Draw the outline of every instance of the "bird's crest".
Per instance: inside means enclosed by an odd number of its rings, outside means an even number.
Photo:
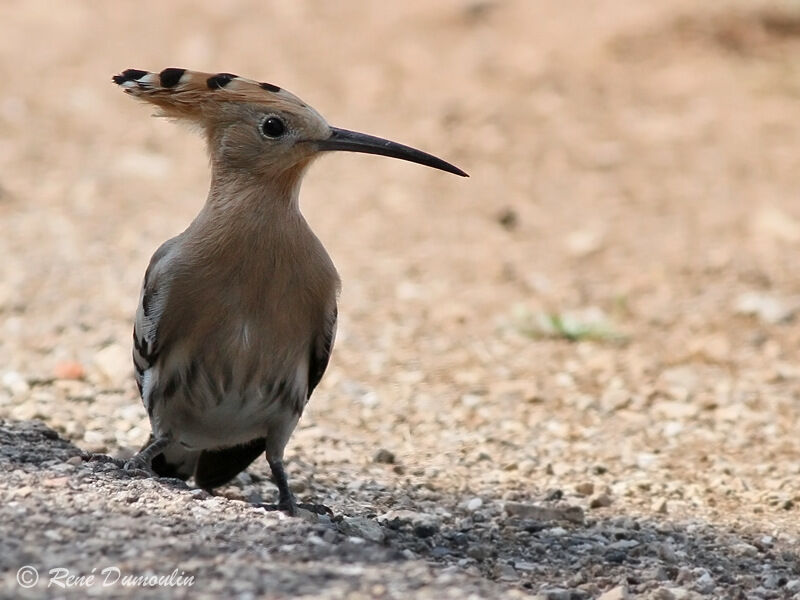
[[[232,102],[241,102],[270,105],[277,109],[301,106],[305,107],[304,103],[294,95],[270,83],[260,82],[228,73],[208,73],[178,68],[167,68],[158,73],[135,69],[128,69],[112,78],[113,82],[123,88],[125,92],[161,108],[165,116],[198,119],[219,107],[221,103]]]

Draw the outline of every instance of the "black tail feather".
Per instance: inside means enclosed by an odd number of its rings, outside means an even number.
[[[260,455],[266,452],[266,438],[258,438],[246,444],[219,450],[206,450],[201,453],[197,463],[194,476],[196,485],[201,488],[208,490],[224,485],[245,469]]]

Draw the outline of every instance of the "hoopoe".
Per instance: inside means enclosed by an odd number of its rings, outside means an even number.
[[[264,452],[279,492],[278,508],[294,515],[297,508],[283,464],[284,449],[312,393],[325,372],[334,342],[340,281],[332,260],[299,211],[298,198],[302,178],[312,161],[323,152],[340,150],[384,155],[467,176],[462,170],[430,154],[387,140],[330,126],[315,110],[284,89],[226,73],[206,73],[170,67],[158,73],[129,69],[112,78],[127,93],[160,108],[161,115],[189,121],[205,133],[213,173],[206,204],[185,231],[164,243],[154,254],[145,274],[135,320],[133,357],[138,388],[153,431],[147,444],[125,466],[129,469],[143,469],[154,475],[194,479],[197,486],[209,490],[227,483]]]

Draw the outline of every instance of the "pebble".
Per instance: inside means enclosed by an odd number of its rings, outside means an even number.
[[[675,600],[694,600],[694,597],[698,595],[692,591],[682,587],[675,587],[670,589],[672,596]]]
[[[797,298],[784,298],[765,293],[752,291],[741,294],[737,299],[735,305],[735,309],[739,314],[755,315],[763,322],[769,324],[776,324],[790,320],[798,310],[800,304]]]
[[[591,496],[594,492],[595,488],[593,482],[583,482],[576,485],[575,490],[579,495],[584,496]]]
[[[598,600],[625,600],[629,598],[628,589],[626,585],[621,585],[613,588],[605,592],[599,596]]]
[[[707,593],[711,592],[714,588],[714,581],[712,577],[708,571],[704,570],[703,571],[699,578],[695,581],[695,586],[699,592],[703,593]]]
[[[526,519],[532,519],[540,521],[556,521],[561,520],[576,523],[583,523],[584,519],[584,515],[583,510],[578,506],[570,505],[548,506],[510,501],[505,503],[504,509],[510,515]]]
[[[466,507],[468,511],[473,512],[477,510],[483,506],[483,501],[480,497],[476,497],[469,500]]]
[[[537,564],[532,562],[521,560],[515,560],[513,565],[516,570],[526,572],[531,572],[537,570]]]
[[[612,503],[612,499],[608,494],[602,493],[592,498],[590,502],[590,508],[594,509],[606,507],[610,506]]]
[[[381,464],[395,464],[396,460],[395,454],[385,448],[381,448],[374,454],[373,458],[373,462]]]
[[[733,548],[734,551],[745,556],[755,556],[759,554],[758,548],[754,545],[742,542],[734,545]]]
[[[362,538],[377,543],[382,543],[385,538],[385,533],[382,527],[376,521],[362,517],[345,517],[342,521],[339,526],[343,534],[353,537]]]
[[[555,588],[549,588],[541,591],[535,598],[543,600],[572,600],[572,592],[566,589],[557,587]]]
[[[519,574],[511,565],[503,563],[499,563],[496,569],[496,575],[500,581],[515,581],[519,578]]]
[[[410,525],[418,535],[422,534],[433,535],[438,529],[440,525],[440,520],[434,515],[413,511],[401,509],[391,510],[378,517],[378,521],[393,529],[399,529],[406,525]],[[426,535],[422,535],[421,537],[426,537]]]
[[[96,353],[93,358],[95,365],[100,373],[108,382],[117,384],[129,378],[133,370],[130,348],[126,348],[119,344],[110,344]]]
[[[332,528],[327,528],[324,532],[322,536],[323,540],[330,544],[335,544],[338,540],[338,536],[336,531]]]
[[[653,500],[652,507],[653,511],[659,514],[668,514],[668,507],[667,500],[662,498],[657,498]]]
[[[22,375],[15,371],[6,371],[2,376],[0,382],[7,391],[16,396],[22,395],[26,393],[31,389],[28,383]]]
[[[78,380],[83,379],[86,375],[86,371],[81,363],[74,361],[63,361],[65,362],[60,362],[55,365],[53,373],[57,379],[66,380]]]

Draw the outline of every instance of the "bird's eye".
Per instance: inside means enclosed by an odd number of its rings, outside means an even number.
[[[261,129],[264,135],[271,138],[277,138],[282,136],[286,132],[286,127],[284,123],[280,118],[273,116],[264,119],[261,125]]]

